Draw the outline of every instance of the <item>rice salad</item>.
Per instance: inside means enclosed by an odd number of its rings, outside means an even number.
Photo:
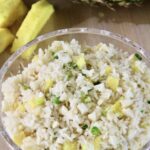
[[[4,96],[2,103],[2,110],[5,115],[2,119],[7,132],[14,142],[23,150],[139,150],[150,140],[150,70],[142,58],[138,53],[130,54],[121,50],[110,44],[100,43],[94,46],[83,46],[76,40],[74,39],[69,42],[61,41],[55,41],[46,49],[39,49],[38,54],[34,56],[32,60],[21,72],[6,79],[3,83],[2,88],[2,92]]]

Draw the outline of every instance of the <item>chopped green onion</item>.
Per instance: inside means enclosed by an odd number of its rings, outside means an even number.
[[[147,103],[150,104],[150,100],[148,100]]]
[[[101,133],[98,127],[94,126],[93,128],[92,126],[91,133],[95,136],[97,136],[101,134]]]
[[[82,92],[81,95],[81,100],[83,103],[87,103],[91,102],[91,98],[86,94]]]
[[[77,67],[77,66],[74,62],[70,62],[68,63],[63,65],[63,68],[67,70],[74,69],[78,68]]]
[[[142,60],[142,57],[137,53],[135,53],[135,57],[139,60]]]
[[[76,69],[77,68],[77,64],[73,63],[75,62],[71,62],[68,64],[70,68]]]
[[[139,111],[142,113],[144,113],[144,110]]]
[[[56,96],[54,96],[52,100],[53,105],[54,104],[58,104],[57,105],[61,104],[60,98]]]
[[[21,86],[24,88],[22,89],[27,90],[31,88],[27,85],[25,84]]]
[[[88,103],[91,102],[91,98],[88,96],[84,99],[84,103]]]
[[[55,54],[55,52],[52,52],[53,59],[58,59],[58,55]]]
[[[82,129],[85,130],[89,127],[88,126],[87,124],[83,124]]]
[[[54,55],[54,59],[58,59],[58,56],[56,55]]]

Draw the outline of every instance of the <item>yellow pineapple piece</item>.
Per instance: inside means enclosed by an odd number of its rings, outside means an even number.
[[[30,99],[28,103],[31,108],[33,109],[39,106],[41,106],[45,104],[45,98],[43,97],[40,97],[36,98],[31,100]]]
[[[100,147],[101,138],[99,136],[95,138],[94,143],[94,150],[100,150],[101,146]]]
[[[134,73],[139,72],[139,69],[137,65],[133,64],[132,65],[132,70]]]
[[[38,59],[38,55],[36,55],[32,58],[32,62],[37,62],[39,58]]]
[[[45,0],[41,0],[33,4],[31,9],[28,13],[26,17],[20,27],[16,35],[17,37],[14,41],[11,50],[12,52],[16,51],[19,48],[35,38],[37,36],[52,14],[53,14],[54,10],[52,5],[48,3],[49,2]],[[23,58],[28,59],[30,58],[34,51],[36,47],[36,45],[35,45],[31,47],[22,55]]]
[[[119,79],[115,77],[111,76],[108,76],[106,80],[106,86],[114,91],[116,91],[119,85]]]
[[[63,150],[77,150],[77,142],[76,141],[72,142],[68,142],[70,141],[66,142],[65,142],[63,146]]]
[[[111,66],[107,66],[105,69],[105,74],[108,75],[112,72],[112,70]]]
[[[49,87],[50,89],[53,85],[53,81],[51,79],[47,79],[45,82],[45,83],[43,87],[45,92],[49,90]]]
[[[121,101],[123,98],[124,97],[120,97],[120,99],[115,102],[115,105],[114,103],[111,109],[114,113],[118,114],[119,117],[122,117],[124,115],[122,109]]]
[[[23,140],[26,136],[24,132],[25,131],[21,131],[19,132],[14,134],[13,136],[13,140],[19,147],[21,145]]]
[[[11,25],[18,19],[26,14],[27,10],[27,9],[22,0],[0,0],[0,27],[7,27]]]
[[[13,41],[14,37],[13,35],[8,29],[4,28],[0,28],[0,53],[4,51]]]
[[[83,53],[79,55],[80,56],[75,57],[75,62],[77,65],[79,69],[83,69],[83,68],[86,64],[84,54]]]
[[[24,113],[26,109],[25,108],[24,104],[18,104],[17,110],[20,112]]]

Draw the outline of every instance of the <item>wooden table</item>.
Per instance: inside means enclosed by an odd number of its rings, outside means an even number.
[[[129,9],[123,8],[117,8],[117,10],[116,11],[112,11],[105,7],[92,7],[92,8],[86,5],[82,5],[82,6],[77,4],[75,5],[68,3],[62,3],[61,1],[61,6],[58,6],[55,13],[49,21],[41,33],[41,34],[44,33],[62,28],[77,27],[90,27],[108,30],[117,33],[124,35],[135,41],[145,48],[145,49],[150,51],[150,1],[146,2],[144,6],[140,8],[141,7],[133,7]],[[7,58],[11,54],[7,51],[0,55],[0,65],[2,65]],[[6,145],[2,139],[0,139],[0,150],[7,150],[9,149]]]

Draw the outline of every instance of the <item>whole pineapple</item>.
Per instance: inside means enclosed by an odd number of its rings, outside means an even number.
[[[85,2],[91,4],[96,4],[94,3],[99,4],[103,4],[108,6],[112,6],[117,5],[128,7],[127,6],[134,4],[138,5],[142,3],[144,0],[81,0],[79,1]]]

